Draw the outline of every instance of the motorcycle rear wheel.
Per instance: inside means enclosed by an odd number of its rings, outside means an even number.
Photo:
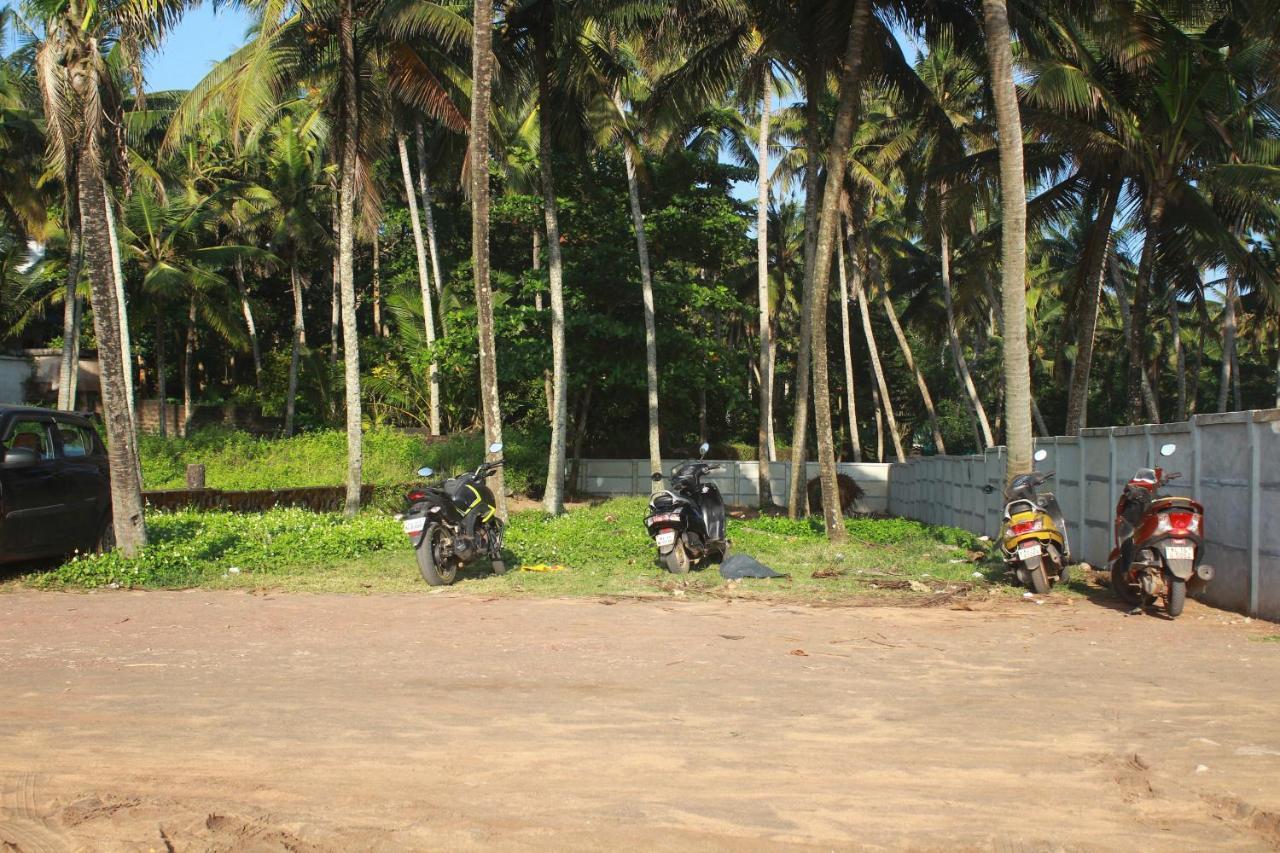
[[[668,571],[673,574],[687,574],[690,567],[690,560],[682,542],[677,542],[674,548],[670,552],[663,556],[664,563]]]
[[[1177,618],[1183,611],[1186,599],[1186,581],[1167,575],[1166,580],[1166,611],[1171,618]]]
[[[445,534],[444,528],[439,523],[431,523],[424,532],[423,536],[415,552],[417,563],[424,580],[431,586],[439,586],[450,585],[457,579],[458,559],[443,553]]]

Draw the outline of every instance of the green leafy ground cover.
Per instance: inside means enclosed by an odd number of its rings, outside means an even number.
[[[817,522],[768,517],[729,521],[734,550],[752,555],[791,577],[726,584],[714,567],[682,577],[671,575],[653,563],[654,550],[642,526],[645,498],[622,498],[577,508],[554,520],[535,510],[514,514],[508,531],[509,574],[490,576],[487,564],[478,564],[464,573],[453,589],[490,595],[599,596],[726,594],[815,601],[837,601],[876,596],[925,598],[989,586],[1001,573],[967,532],[900,519],[849,519],[850,543],[836,547],[827,543]],[[135,561],[114,554],[76,558],[57,568],[22,576],[20,584],[43,588],[92,588],[112,585],[141,588],[262,588],[304,591],[373,592],[428,591],[419,575],[409,542],[394,517],[370,511],[351,520],[292,508],[251,515],[190,511],[148,516],[152,542]],[[563,566],[559,571],[522,571],[522,567]]]

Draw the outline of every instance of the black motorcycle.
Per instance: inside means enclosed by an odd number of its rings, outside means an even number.
[[[413,490],[406,496],[410,506],[402,517],[403,528],[414,544],[417,562],[424,580],[431,586],[449,585],[455,581],[459,569],[483,557],[489,558],[494,574],[505,574],[506,568],[502,556],[504,522],[496,515],[496,498],[485,482],[504,462],[499,459],[481,463],[475,470],[447,480],[439,485]],[[433,468],[425,467],[418,470],[420,476],[427,478],[434,476]],[[504,448],[500,442],[489,446],[489,453],[498,453]]]
[[[681,464],[673,469],[670,490],[659,491],[652,496],[644,523],[658,550],[659,560],[672,573],[682,574],[709,558],[725,559],[731,545],[726,537],[726,510],[718,488],[712,483],[702,483],[702,477],[722,467],[699,460]],[[653,472],[652,479],[659,483],[663,478],[661,472]],[[703,457],[710,448],[705,442],[699,449]]]

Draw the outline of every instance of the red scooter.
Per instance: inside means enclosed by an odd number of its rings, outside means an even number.
[[[1160,597],[1170,618],[1182,614],[1189,582],[1202,586],[1214,578],[1214,567],[1202,562],[1204,550],[1204,506],[1189,498],[1157,495],[1159,488],[1180,477],[1179,473],[1166,474],[1161,467],[1139,469],[1126,486],[1116,508],[1115,529],[1116,546],[1109,557],[1112,586],[1118,596],[1140,612]],[[1176,444],[1164,444],[1160,450],[1161,456],[1168,457],[1176,451]]]

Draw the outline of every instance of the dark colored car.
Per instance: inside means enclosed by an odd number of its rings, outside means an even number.
[[[31,408],[0,407],[0,564],[61,557],[79,551],[109,550],[114,541],[111,520],[109,467],[105,447],[89,420],[73,413]]]

